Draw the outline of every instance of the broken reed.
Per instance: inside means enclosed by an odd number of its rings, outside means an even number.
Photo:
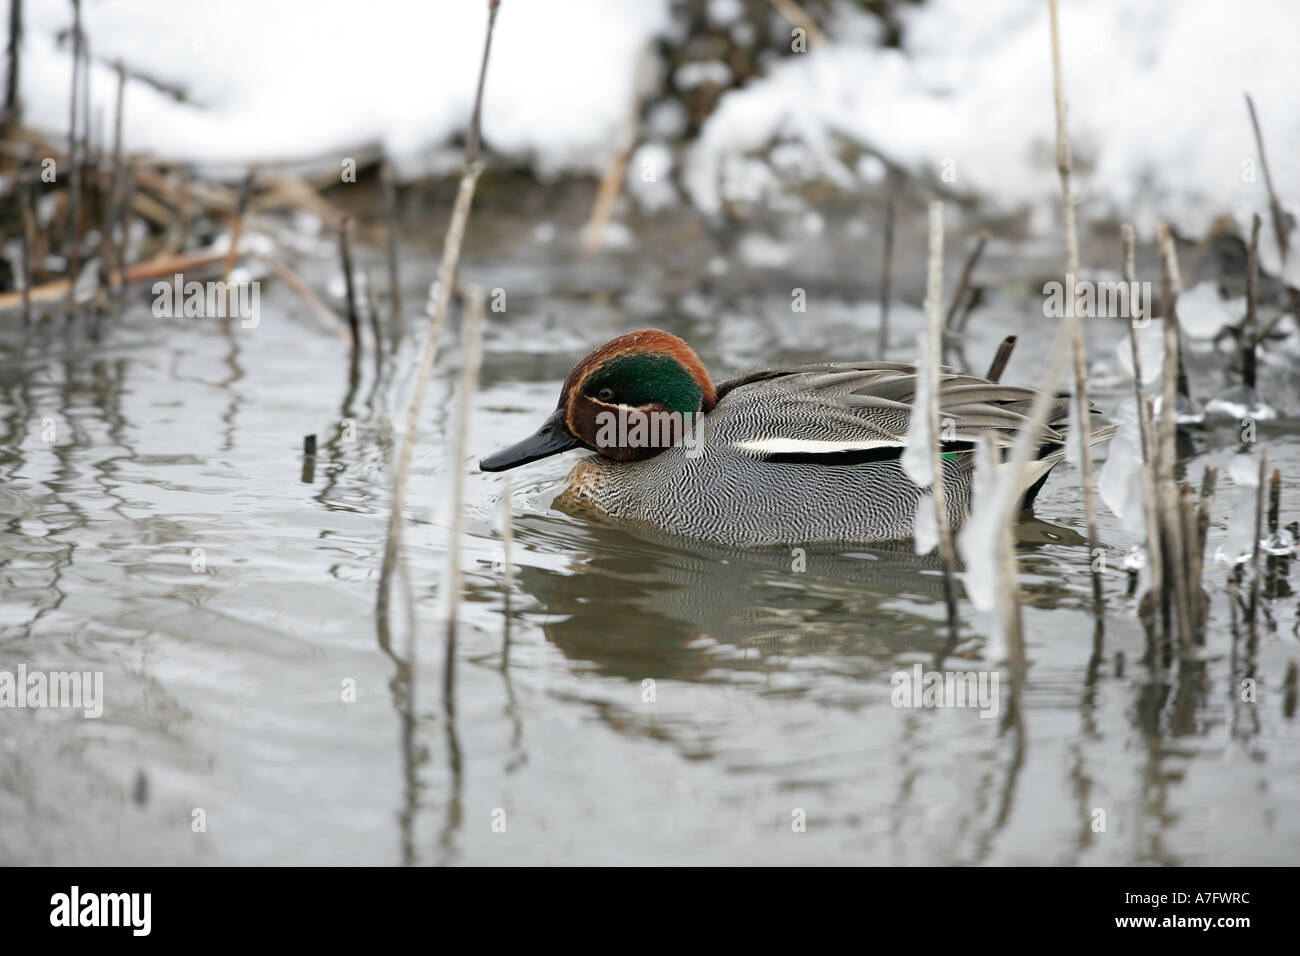
[[[999,382],[1013,351],[1017,341],[1017,336],[1009,335],[1002,341],[984,378],[991,382]]]

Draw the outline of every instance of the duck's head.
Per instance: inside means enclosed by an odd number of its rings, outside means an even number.
[[[564,384],[556,410],[531,437],[481,460],[482,471],[501,471],[579,447],[586,447],[612,460],[624,462],[651,458],[672,443],[661,440],[673,426],[690,428],[695,416],[710,411],[716,403],[715,387],[697,355],[681,338],[659,330],[645,329],[619,336],[590,353],[573,368]]]

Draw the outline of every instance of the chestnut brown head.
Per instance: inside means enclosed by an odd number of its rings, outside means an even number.
[[[586,447],[614,461],[635,461],[655,456],[673,443],[672,438],[693,425],[695,416],[710,411],[716,402],[716,391],[706,370],[692,349],[678,337],[656,329],[645,329],[621,335],[592,352],[575,366],[564,383],[557,409],[534,435],[479,462],[483,471],[501,471],[574,448]]]

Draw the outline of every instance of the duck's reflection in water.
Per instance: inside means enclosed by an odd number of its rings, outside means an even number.
[[[778,548],[743,550],[722,548],[648,531],[565,523],[568,561],[560,568],[527,563],[518,569],[518,584],[531,598],[546,638],[572,660],[593,665],[599,673],[636,679],[652,677],[716,682],[727,679],[727,671],[782,669],[816,656],[838,672],[874,676],[905,654],[926,653],[940,663],[948,654],[977,654],[982,637],[966,626],[960,646],[951,646],[933,609],[942,609],[943,577],[938,557],[914,555],[908,546]],[[523,516],[516,531],[524,548],[553,546],[557,517]],[[1030,519],[1021,540],[1064,543],[1078,537],[1073,531]]]

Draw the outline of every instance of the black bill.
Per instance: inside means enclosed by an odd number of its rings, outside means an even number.
[[[564,411],[561,407],[555,411],[533,435],[508,448],[486,457],[480,461],[480,470],[487,472],[502,471],[548,457],[580,446],[580,442],[568,430],[564,420]]]

